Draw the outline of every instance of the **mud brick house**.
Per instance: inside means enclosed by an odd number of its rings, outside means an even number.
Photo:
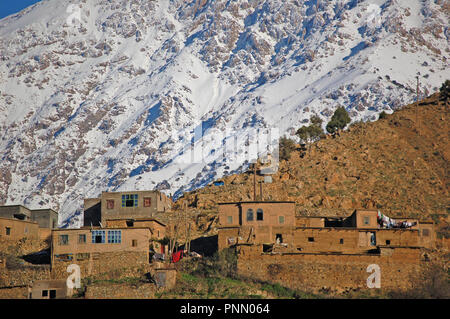
[[[21,220],[26,221],[34,221],[38,223],[40,228],[49,228],[47,229],[57,228],[58,224],[58,213],[51,209],[42,209],[32,210],[25,207],[21,205],[12,205],[10,206],[0,206],[0,217],[11,219]]]
[[[24,238],[33,239],[39,239],[40,232],[39,231],[39,227],[38,223],[32,221],[24,220],[20,220],[0,217],[0,240],[14,240],[16,241]]]
[[[110,227],[106,228],[92,227],[85,227],[78,229],[61,229],[53,230],[52,234],[51,257],[52,272],[58,278],[64,278],[68,276],[66,270],[68,265],[75,263],[80,266],[82,277],[88,275],[108,272],[123,268],[140,266],[149,264],[149,243],[152,235],[150,229],[146,227],[139,228],[137,227],[130,228]]]
[[[38,239],[45,240],[50,240],[51,232],[52,229],[57,227],[58,223],[58,213],[51,209],[42,209],[32,210],[20,205],[12,205],[10,206],[0,206],[0,238],[4,238],[8,239],[17,240],[24,238]]]
[[[134,219],[121,218],[117,219],[106,219],[106,227],[111,228],[131,228],[135,227],[140,228],[149,228],[151,232],[151,238],[156,240],[163,239],[166,234],[166,225],[162,223],[156,219],[152,218],[138,218]]]
[[[73,290],[68,288],[65,280],[38,280],[38,281],[33,282],[33,286],[28,288],[28,299],[64,299],[72,296]]]
[[[166,225],[157,220],[153,218],[122,219],[106,219],[106,227],[115,228],[131,228],[135,227],[140,228],[149,228],[151,233],[150,245],[154,251],[159,252],[164,252],[164,248],[159,241],[166,236]]]
[[[242,275],[280,283],[293,288],[318,288],[326,286],[337,288],[364,288],[368,274],[365,270],[369,264],[376,264],[380,266],[384,275],[384,286],[406,288],[412,276],[417,274],[418,267],[423,260],[422,255],[423,248],[432,248],[436,239],[433,222],[422,222],[409,218],[395,220],[395,224],[386,227],[380,218],[380,212],[373,210],[356,210],[346,218],[295,216],[295,204],[291,202],[239,202],[219,204],[219,223],[218,246],[219,250],[229,247],[235,247],[238,255],[238,272]]]
[[[137,218],[152,218],[154,213],[167,211],[171,209],[172,201],[164,194],[158,191],[132,191],[128,192],[103,192],[99,198],[90,198],[84,200],[84,226],[98,226],[105,225],[107,219],[115,219],[126,218],[130,219]]]
[[[218,250],[243,242],[255,244],[263,244],[287,241],[293,241],[293,233],[295,226],[295,202],[270,202],[255,201],[251,202],[219,203],[219,223],[220,227],[218,235]]]
[[[40,228],[42,228],[53,229],[58,227],[58,213],[55,211],[51,209],[40,209],[36,210],[32,210],[32,220],[37,222],[38,223]]]
[[[14,219],[27,221],[31,221],[32,219],[31,214],[31,210],[21,205],[11,205],[9,206],[0,206],[0,217],[10,219]]]

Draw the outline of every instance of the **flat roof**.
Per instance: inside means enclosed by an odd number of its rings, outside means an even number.
[[[256,204],[273,203],[294,203],[295,205],[295,201],[241,201],[239,202],[228,202],[218,203],[218,205],[222,205],[237,204],[249,204],[253,203]]]
[[[118,221],[122,220],[131,221],[154,221],[162,225],[162,226],[166,226],[166,225],[154,218],[109,218],[111,219],[106,219],[106,221]]]
[[[382,231],[386,230],[393,231],[418,231],[418,229],[404,228],[367,228],[347,227],[335,227],[331,226],[323,227],[303,227],[299,226],[294,229],[315,229],[334,230],[349,230],[368,231]]]
[[[10,218],[0,217],[0,219],[5,220],[11,221],[22,222],[34,224],[39,224],[35,221],[21,220],[20,219]]]
[[[325,216],[309,216],[297,215],[294,217],[299,218],[324,218],[339,219],[348,218],[346,217],[337,217],[333,216],[335,217]]]
[[[47,211],[51,211],[57,214],[58,214],[58,212],[50,208],[47,208],[43,209],[32,209],[31,212],[40,212]]]
[[[400,248],[407,248],[416,249],[420,249],[423,247],[417,246],[409,246],[393,245],[376,245],[380,248],[393,248],[391,249]]]
[[[30,210],[29,208],[23,205],[19,204],[15,205],[1,205],[0,208],[4,208],[3,207],[7,208],[18,207],[22,207],[28,210]]]
[[[116,194],[124,194],[129,193],[127,194],[136,193],[162,193],[161,191],[157,190],[131,190],[127,191],[122,191],[114,192],[102,191],[102,195],[103,193]]]
[[[120,230],[127,229],[125,230],[143,229],[147,229],[151,231],[152,230],[148,227],[96,227],[84,226],[86,227],[67,229],[60,229],[62,228],[56,229],[51,230],[54,231],[70,231],[89,230]]]

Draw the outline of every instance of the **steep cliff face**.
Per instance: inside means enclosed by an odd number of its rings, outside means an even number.
[[[83,198],[97,196],[102,190],[159,189],[177,196],[186,191],[205,185],[215,178],[244,170],[251,157],[246,136],[261,128],[276,128],[280,134],[290,134],[316,113],[327,121],[338,105],[345,105],[354,121],[376,119],[382,110],[390,112],[413,100],[418,74],[422,93],[434,92],[445,79],[448,62],[448,33],[449,7],[446,1],[301,1],[261,0],[217,1],[71,0],[46,0],[0,21],[0,204],[23,204],[33,207],[50,206],[60,210],[60,224],[78,224]],[[226,145],[229,136],[236,140],[236,149],[242,156],[227,162]],[[192,144],[196,147],[192,156],[201,155],[199,161],[182,156]]]

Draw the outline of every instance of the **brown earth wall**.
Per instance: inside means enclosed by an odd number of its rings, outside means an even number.
[[[420,269],[420,249],[396,249],[392,256],[367,255],[307,254],[261,254],[261,248],[253,246],[241,246],[238,250],[238,274],[247,277],[280,284],[294,289],[319,290],[325,287],[334,290],[354,288],[368,289],[367,280],[371,273],[367,272],[367,267],[371,264],[378,264],[381,269],[381,288],[388,289],[406,289],[410,287],[412,279]]]
[[[72,264],[76,264],[80,266],[81,276],[82,279],[94,275],[103,275],[104,278],[109,279],[115,279],[123,277],[134,277],[137,272],[146,272],[150,266],[147,252],[117,252],[91,253],[88,259],[79,259],[75,253],[73,256],[73,260],[67,261],[62,261],[55,258],[52,270],[53,279],[63,279],[68,277],[67,267]]]

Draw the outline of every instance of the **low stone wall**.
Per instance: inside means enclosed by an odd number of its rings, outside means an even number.
[[[0,288],[19,286],[31,285],[35,280],[46,280],[51,278],[50,268],[49,264],[45,266],[23,266],[16,269],[10,269],[6,268],[0,269]]]
[[[381,289],[407,289],[411,287],[411,280],[420,272],[420,250],[402,250],[401,248],[390,256],[370,255],[303,254],[299,253],[293,254],[262,254],[251,246],[238,248],[239,255],[237,268],[239,275],[280,284],[293,289],[317,291],[323,289],[338,291],[358,288],[367,290],[367,278],[372,274],[367,271],[367,267],[372,264],[379,264],[381,271]]]
[[[36,239],[32,239],[10,240],[6,240],[2,238],[0,241],[0,252],[7,254],[12,254],[17,256],[20,255],[25,255],[43,250],[49,247],[47,242]]]
[[[72,264],[77,264],[80,268],[82,278],[93,276],[99,277],[101,275],[107,279],[111,277],[115,279],[123,277],[130,277],[135,276],[137,272],[141,273],[149,271],[150,266],[147,253],[143,252],[107,252],[103,253],[91,253],[87,259],[78,259],[76,253],[73,260],[63,261],[53,260],[52,275],[54,279],[63,279],[68,277],[67,267]]]
[[[86,289],[85,298],[88,299],[153,299],[157,290],[156,286],[154,284],[148,283],[132,285],[128,284],[99,284],[89,285]]]
[[[0,288],[0,299],[27,299],[28,297],[28,287],[16,287],[12,288]]]

